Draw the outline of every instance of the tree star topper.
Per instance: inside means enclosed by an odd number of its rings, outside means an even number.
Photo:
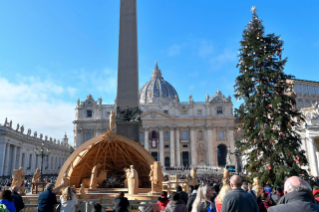
[[[251,10],[252,12],[256,12],[257,10],[258,9],[254,6],[252,6]]]

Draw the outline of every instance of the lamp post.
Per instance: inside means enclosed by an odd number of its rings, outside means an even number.
[[[236,158],[236,174],[239,175],[239,153],[240,153],[237,149],[237,147],[235,147],[235,151],[230,153],[230,154],[234,154]]]
[[[37,149],[39,148],[35,148],[34,151],[36,155],[41,156],[41,168],[40,173],[41,177],[40,178],[41,182],[43,182],[42,174],[43,168],[43,157],[50,154],[50,149],[46,148],[45,150],[44,146],[44,142],[42,142],[41,147],[42,148]]]

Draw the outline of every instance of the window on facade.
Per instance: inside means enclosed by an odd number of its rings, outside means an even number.
[[[201,116],[202,114],[202,110],[197,110],[197,115]]]
[[[169,148],[169,145],[165,145],[165,148]]]
[[[90,117],[88,118],[92,117],[92,110],[87,110],[87,117]]]
[[[169,157],[165,157],[165,166],[168,167],[170,166],[170,158]]]
[[[219,138],[220,140],[224,140],[225,139],[224,136],[224,132],[225,131],[221,130],[219,132]]]
[[[169,140],[169,134],[170,133],[166,132],[165,131],[164,138],[166,141]]]
[[[86,135],[86,141],[91,139],[91,133],[89,131]]]
[[[144,133],[141,133],[140,136],[140,141],[144,141]]]
[[[187,115],[187,110],[182,110],[181,113],[181,115]]]
[[[316,93],[318,97],[319,95],[319,87],[316,87]]]
[[[294,87],[295,92],[298,93],[302,93],[301,86],[300,84],[295,84]]]
[[[57,156],[55,159],[55,169],[57,169]]]
[[[187,140],[188,138],[188,134],[186,130],[183,130],[182,133],[182,138],[183,140]]]
[[[309,91],[310,95],[316,95],[315,88],[314,86],[307,86],[309,87]]]
[[[188,148],[188,145],[183,145],[183,148]]]
[[[311,104],[309,100],[306,100],[305,103],[305,107],[311,107]]]
[[[298,99],[298,108],[300,109],[304,107],[304,105],[302,99]]]
[[[168,110],[164,110],[164,113],[167,114],[168,114]]]
[[[307,85],[302,85],[302,93],[305,94],[309,94],[308,87]]]
[[[53,157],[51,157],[51,169],[53,169]]]
[[[223,114],[223,110],[222,107],[217,107],[217,114]]]

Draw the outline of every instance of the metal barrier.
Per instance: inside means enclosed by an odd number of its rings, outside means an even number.
[[[145,212],[160,212],[160,209],[157,204],[157,200],[144,200],[140,201],[136,200],[129,200],[130,204],[129,208],[128,206],[128,211]],[[101,199],[79,199],[78,201],[79,203],[76,208],[75,212],[91,212],[93,209],[93,204],[96,203],[100,203]],[[37,212],[37,209],[38,205],[33,203],[37,202],[37,200],[35,199],[24,200],[25,206],[25,208],[21,211],[24,212]],[[102,199],[102,202],[103,211],[113,211],[114,207],[113,200],[106,199]]]

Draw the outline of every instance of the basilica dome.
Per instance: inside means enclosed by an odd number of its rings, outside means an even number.
[[[177,93],[174,87],[169,83],[163,79],[161,71],[158,67],[158,63],[156,63],[156,65],[153,71],[151,79],[147,83],[143,85],[139,92],[139,100],[140,104],[153,103],[167,103],[171,101],[179,102],[179,98]]]

